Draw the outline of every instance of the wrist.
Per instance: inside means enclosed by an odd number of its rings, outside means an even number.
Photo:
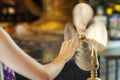
[[[54,60],[54,62],[59,63],[63,63],[64,65],[67,61],[67,58],[63,55],[58,55]]]

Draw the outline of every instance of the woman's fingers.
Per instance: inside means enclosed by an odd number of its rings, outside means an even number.
[[[67,46],[73,48],[77,49],[76,48],[80,45],[79,44],[75,39],[69,39],[71,40],[64,41],[62,44],[62,46]]]

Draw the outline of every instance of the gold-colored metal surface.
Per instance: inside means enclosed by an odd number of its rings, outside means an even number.
[[[101,80],[101,79],[97,77],[97,71],[99,67],[99,64],[97,54],[93,46],[92,44],[91,58],[91,66],[92,64],[91,73],[91,77],[86,80]]]
[[[85,35],[79,35],[79,40],[84,40],[86,38]]]
[[[102,80],[99,78],[89,78],[86,80]]]

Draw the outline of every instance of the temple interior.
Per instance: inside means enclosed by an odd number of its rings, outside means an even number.
[[[52,61],[57,57],[61,44],[64,40],[64,29],[67,23],[73,21],[72,14],[73,16],[72,11],[74,6],[79,3],[86,3],[93,7],[94,13],[93,21],[98,22],[102,22],[104,23],[107,30],[108,41],[104,51],[102,52],[98,52],[99,69],[98,70],[97,76],[102,80],[120,80],[120,29],[120,0],[0,0],[0,27],[4,28],[7,32],[12,38],[19,47],[23,50],[30,56],[40,63],[42,64],[46,64],[51,62]],[[63,76],[67,76],[68,80],[87,80],[88,77],[90,77],[90,72],[87,72],[83,70],[79,70],[74,63],[75,62],[69,62],[65,67],[61,73],[54,79],[57,80],[67,80],[67,79],[60,78]],[[15,74],[16,80],[30,80],[16,72],[14,72]],[[1,62],[0,67],[3,67],[4,63]],[[69,79],[69,78],[70,75],[73,78]],[[75,74],[71,72],[74,70]],[[79,77],[84,77],[86,78],[81,78],[79,79]],[[0,78],[2,74],[3,73],[0,73]],[[0,80],[4,80],[5,79],[0,79]],[[12,79],[8,79],[6,80],[10,80]],[[71,74],[67,75],[69,73]]]

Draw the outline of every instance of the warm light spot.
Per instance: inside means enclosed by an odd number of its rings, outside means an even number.
[[[110,15],[113,13],[113,9],[111,8],[107,8],[106,12],[109,16]]]

